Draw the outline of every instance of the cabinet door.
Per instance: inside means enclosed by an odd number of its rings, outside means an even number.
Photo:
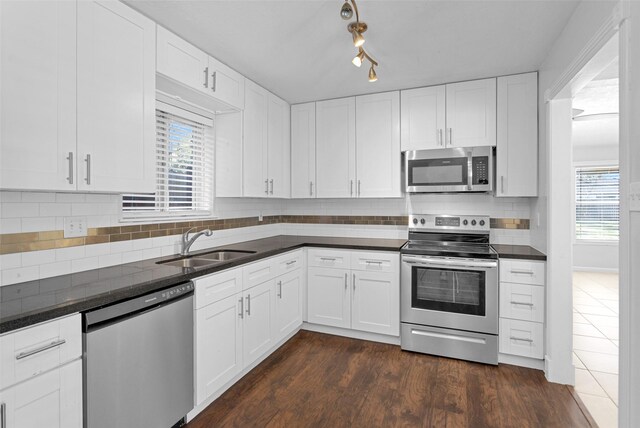
[[[351,309],[350,307],[351,291],[350,287],[351,281],[349,270],[343,269],[336,269],[309,267],[308,272],[307,294],[308,302],[308,322],[312,323],[345,328],[350,328],[351,324]]]
[[[316,197],[321,198],[330,198],[355,197],[355,153],[355,97],[318,102],[316,104],[316,166],[317,190]]]
[[[487,79],[451,84],[446,85],[446,114],[447,130],[446,137],[447,145],[451,147],[496,146],[496,78]]]
[[[244,367],[249,366],[274,346],[275,341],[273,335],[274,328],[275,280],[271,280],[254,287],[244,292],[244,311],[243,340],[243,357]]]
[[[316,152],[316,113],[315,102],[291,106],[291,198],[314,198],[316,195]]]
[[[269,196],[283,198],[288,198],[290,195],[290,108],[287,102],[269,93],[268,100],[268,135],[267,142],[268,152],[267,156],[269,185]]]
[[[208,90],[209,81],[208,56],[204,52],[162,27],[157,26],[157,72],[169,77],[194,89],[204,92]]]
[[[196,366],[195,370],[196,388],[196,400],[199,405],[217,391],[243,369],[242,358],[243,297],[240,293],[209,305],[196,311]]]
[[[83,427],[82,360],[79,359],[65,365],[39,375],[0,392],[0,404],[4,402],[6,427],[25,428],[47,427],[52,428],[79,428]]]
[[[537,73],[531,73],[502,77],[498,78],[497,124],[496,175],[496,196],[513,197],[526,197],[537,196],[538,134],[538,108]]]
[[[400,123],[400,108],[399,91],[356,97],[356,166],[357,184],[356,191],[358,197],[401,197],[401,178]]]
[[[354,272],[352,274],[352,311],[351,328],[358,330],[390,335],[399,336],[399,328],[400,324],[399,313],[399,273],[365,272]]]
[[[446,92],[445,85],[422,88],[401,91],[401,151],[440,148],[445,147],[445,114],[446,104],[445,100]]]
[[[282,339],[292,332],[302,324],[302,304],[303,270],[297,268],[297,270],[286,274],[276,278],[275,321],[275,328],[274,339],[276,342]]]
[[[2,188],[30,190],[74,190],[76,186],[75,168],[76,134],[76,2],[28,1],[1,1],[0,6],[0,79],[2,83],[2,95],[0,99],[0,181]]]
[[[267,197],[269,192],[267,173],[267,118],[268,92],[261,87],[246,79],[245,86],[245,107],[243,115],[243,127],[244,131],[243,142],[243,197]]]
[[[213,57],[208,57],[208,71],[209,75],[207,79],[208,83],[208,93],[218,99],[241,110],[244,108],[244,101],[245,79],[242,75],[233,70]]]
[[[155,191],[155,132],[155,23],[120,2],[113,1],[82,1],[77,3],[78,17],[78,128],[78,189],[87,191],[148,193]]]

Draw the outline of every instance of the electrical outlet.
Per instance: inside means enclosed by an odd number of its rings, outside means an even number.
[[[640,182],[632,182],[629,186],[629,207],[630,211],[640,211]]]
[[[87,217],[64,217],[64,238],[82,237],[87,235]]]
[[[263,221],[263,216],[261,212],[260,211],[258,218],[260,223],[261,222]]]

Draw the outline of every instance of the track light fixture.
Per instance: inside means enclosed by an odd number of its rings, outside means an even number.
[[[341,19],[348,20],[352,18],[355,10],[356,21],[348,24],[347,29],[352,35],[354,46],[358,48],[358,54],[353,58],[352,63],[356,66],[360,68],[365,58],[370,61],[371,65],[369,72],[369,81],[373,82],[377,81],[377,76],[374,67],[378,65],[378,64],[362,47],[365,42],[363,35],[363,33],[367,31],[368,27],[366,23],[359,20],[359,12],[355,0],[345,0],[341,8],[340,13]]]

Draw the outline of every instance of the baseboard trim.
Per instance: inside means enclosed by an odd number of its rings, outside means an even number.
[[[604,268],[588,267],[584,267],[574,266],[573,269],[574,272],[586,272],[607,273],[614,273],[618,274],[619,273],[619,269],[615,268]]]
[[[400,345],[400,336],[390,336],[381,334],[365,332],[354,330],[336,327],[313,324],[304,322],[302,326],[302,330],[305,330],[322,333],[370,341],[395,345]]]
[[[545,367],[545,361],[543,360],[530,358],[526,357],[507,354],[499,353],[498,360],[499,364],[506,364],[524,367],[539,370],[544,371]]]

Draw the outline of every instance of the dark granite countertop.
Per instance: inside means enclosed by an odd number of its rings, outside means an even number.
[[[492,244],[492,246],[498,254],[499,258],[512,259],[534,260],[539,261],[546,261],[547,258],[545,254],[539,251],[532,247],[524,245],[512,245],[496,244]]]
[[[244,257],[201,268],[181,268],[156,263],[176,258],[176,256],[163,257],[11,285],[0,287],[0,333],[6,332],[73,313],[91,310],[178,284],[191,279],[272,256],[302,247],[325,247],[364,250],[398,251],[406,240],[357,238],[296,236],[284,235],[249,241],[202,250],[193,254],[222,250],[243,250],[257,252]]]

